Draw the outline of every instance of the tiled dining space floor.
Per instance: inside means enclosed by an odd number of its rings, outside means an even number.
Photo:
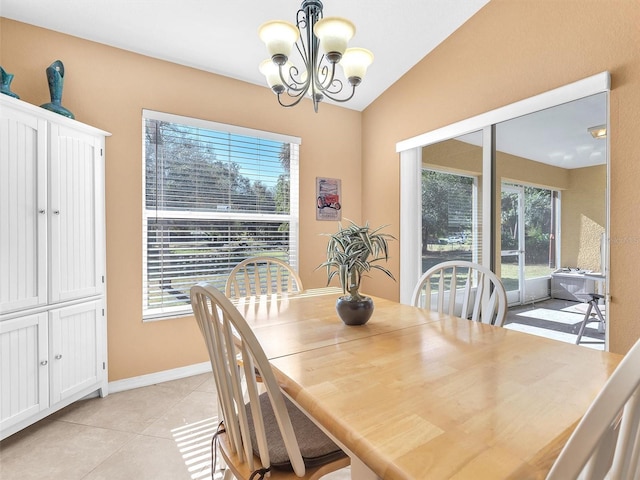
[[[216,394],[212,374],[201,374],[177,380],[110,394],[104,398],[93,398],[79,401],[0,442],[0,480],[132,480],[211,480],[210,440],[218,422]],[[578,326],[582,315],[572,309],[553,307],[565,316],[572,315],[571,321],[558,321],[554,312],[555,327],[550,330],[549,324],[530,317],[534,314],[540,316],[540,308],[547,308],[548,304],[538,304],[510,312],[506,327],[574,343],[576,333],[564,330]],[[324,480],[346,480],[350,478],[349,468],[325,476]],[[216,472],[215,480],[223,478],[221,472]],[[602,345],[584,345],[601,349]]]
[[[79,401],[0,442],[0,480],[147,480],[211,480],[211,462],[210,447],[211,437],[217,425],[217,402],[212,374],[202,374],[182,379],[110,394],[104,398],[92,398]],[[327,480],[347,480],[351,476],[348,468],[323,477]],[[222,478],[221,472],[216,472],[214,479]]]

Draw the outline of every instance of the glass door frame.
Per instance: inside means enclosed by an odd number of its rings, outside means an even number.
[[[518,290],[507,290],[507,297],[508,305],[516,305],[522,303],[522,299],[526,298],[525,285],[525,225],[524,216],[525,218],[524,186],[511,184],[502,182],[501,193],[506,192],[518,194],[517,217],[517,248],[514,250],[501,250],[501,258],[507,256],[516,256],[518,267]]]
[[[495,271],[496,259],[496,190],[501,187],[496,184],[496,153],[495,141],[497,124],[525,115],[600,93],[606,93],[607,111],[607,124],[610,129],[609,107],[610,73],[605,71],[578,81],[423,134],[398,142],[395,147],[400,159],[400,301],[409,305],[413,290],[421,274],[421,189],[422,147],[477,131],[483,131],[483,162],[482,175],[483,199],[482,218],[491,220],[482,222],[482,257],[478,262]],[[610,191],[610,135],[606,135],[607,195],[605,208],[607,240],[610,229],[609,201]],[[606,248],[603,272],[609,278],[609,248]],[[607,281],[605,295],[608,304],[610,282]],[[609,329],[607,329],[606,340],[606,348],[608,349]]]

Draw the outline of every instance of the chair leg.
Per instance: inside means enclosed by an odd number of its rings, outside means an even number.
[[[594,304],[594,308],[595,312],[599,318],[599,325],[598,329],[599,333],[604,333],[606,323],[601,311],[597,302],[595,299]]]
[[[590,316],[593,306],[592,300],[588,302],[588,307],[583,320],[580,327],[576,341],[576,345],[579,345],[582,337],[584,333],[586,326],[589,321]]]
[[[582,340],[581,340],[585,330],[588,323],[592,322],[597,321],[599,325],[599,332],[602,327],[602,331],[604,331],[605,325],[605,320],[599,307],[597,298],[592,298],[588,303],[588,307],[581,325],[579,331],[576,341],[576,345],[580,344]],[[591,314],[593,310],[598,318],[596,319],[591,319]],[[596,342],[583,342],[586,343],[604,343],[603,342]]]

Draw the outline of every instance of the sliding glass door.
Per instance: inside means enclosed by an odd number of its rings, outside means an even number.
[[[401,159],[400,289],[402,302],[409,302],[413,288],[421,273],[435,262],[447,259],[470,259],[492,269],[501,276],[508,291],[510,304],[528,303],[552,297],[551,279],[557,269],[571,266],[571,271],[608,273],[607,260],[607,144],[606,133],[609,74],[605,72],[554,90],[459,122],[398,143],[396,147]],[[608,294],[606,281],[602,291]]]
[[[501,244],[501,264],[500,268],[501,278],[506,291],[509,305],[522,303],[524,291],[525,253],[524,193],[524,187],[510,184],[503,184],[501,192],[501,232],[500,236]]]
[[[557,230],[558,192],[550,189],[503,183],[501,193],[500,231],[501,255],[500,274],[507,293],[509,305],[518,305],[548,298],[550,294],[549,287],[549,279],[557,264]]]

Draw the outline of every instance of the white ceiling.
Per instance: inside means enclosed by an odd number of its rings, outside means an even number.
[[[594,139],[588,131],[588,128],[607,124],[606,107],[606,94],[602,93],[570,102],[497,124],[496,129],[496,149],[501,152],[560,167],[570,169],[606,164],[606,141],[602,139]],[[459,140],[476,145],[482,145],[482,132],[474,132],[457,138]]]
[[[594,139],[588,131],[588,128],[606,124],[606,94],[602,93],[584,98],[498,124],[496,128],[496,148],[501,151],[544,163],[570,169],[604,164],[606,160],[606,139]],[[525,145],[527,151],[522,151]]]
[[[12,19],[157,58],[264,86],[265,80],[258,70],[259,63],[267,57],[266,48],[257,36],[257,29],[264,22],[275,19],[287,20],[294,23],[300,2],[295,0],[17,0],[0,0],[0,15]],[[374,54],[375,60],[354,98],[341,106],[361,111],[419,61],[485,5],[490,0],[323,0],[325,16],[340,16],[350,19],[356,26],[356,34],[349,45],[369,48]]]
[[[293,22],[301,3],[296,0],[0,0],[0,16],[142,54],[267,87],[257,65],[267,57],[265,46],[257,37],[257,28],[266,21],[279,18]],[[354,22],[358,31],[350,45],[368,48],[374,53],[375,60],[353,99],[341,106],[362,111],[391,85],[486,4],[490,0],[323,0],[325,16],[342,16]],[[588,139],[585,128],[606,123],[606,100],[577,102],[509,122],[499,126],[498,148],[502,151],[534,160],[570,168],[604,163],[606,141]]]

